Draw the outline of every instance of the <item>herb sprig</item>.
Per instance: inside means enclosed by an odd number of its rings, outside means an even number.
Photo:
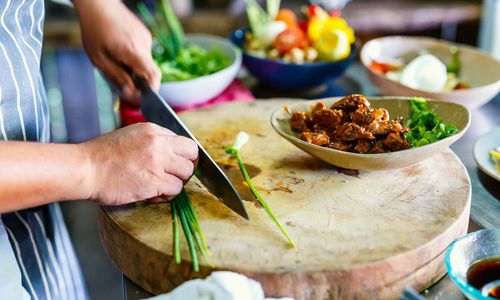
[[[410,112],[409,110],[410,117],[406,122],[406,126],[410,128],[409,132],[405,134],[406,139],[407,139],[412,147],[417,147],[429,144],[450,136],[455,134],[459,131],[456,126],[444,123],[443,119],[436,114],[433,110],[428,108],[427,102],[421,98],[415,98],[410,101]]]
[[[254,185],[247,171],[242,158],[240,152],[241,147],[249,140],[249,136],[244,132],[239,132],[236,137],[234,144],[232,146],[225,149],[226,153],[227,153],[236,158],[242,174],[250,189],[256,198],[259,202],[264,208],[267,213],[276,224],[281,231],[285,236],[290,244],[293,248],[297,248],[296,244],[292,238],[277,218],[268,204],[265,200],[260,194]]]

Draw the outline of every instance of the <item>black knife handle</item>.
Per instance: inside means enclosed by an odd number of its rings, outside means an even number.
[[[121,65],[124,70],[128,73],[132,80],[136,88],[143,93],[146,91],[149,84],[145,78],[135,73],[129,66],[122,63]]]

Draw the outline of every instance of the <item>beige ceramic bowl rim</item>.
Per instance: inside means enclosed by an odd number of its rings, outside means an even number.
[[[459,43],[455,43],[431,37],[417,36],[402,36],[397,35],[393,36],[387,36],[373,39],[366,42],[360,49],[360,59],[362,64],[369,73],[377,77],[385,80],[389,80],[395,84],[406,88],[416,94],[423,92],[430,94],[441,95],[454,95],[466,93],[475,92],[476,90],[500,84],[500,78],[495,81],[485,85],[471,87],[463,90],[456,90],[445,92],[429,92],[412,88],[395,81],[391,80],[385,76],[374,71],[369,67],[369,63],[367,55],[365,55],[366,50],[370,44],[387,40],[409,40],[431,42],[449,46],[455,46],[461,49],[466,49],[474,54],[486,57],[500,64],[500,61],[499,61],[485,52],[478,48],[473,47],[469,45]]]
[[[231,48],[234,54],[234,58],[229,65],[222,69],[214,73],[191,79],[187,80],[175,81],[171,81],[161,82],[161,85],[166,86],[173,85],[186,84],[196,84],[197,82],[205,80],[206,78],[218,76],[219,74],[227,72],[236,65],[240,66],[242,61],[242,51],[232,43],[228,40],[218,36],[209,34],[199,33],[194,34],[186,34],[186,40],[189,44],[189,39],[203,38],[213,40],[225,44],[230,48]]]
[[[285,107],[281,107],[277,109],[272,113],[270,121],[273,128],[278,134],[287,139],[292,139],[297,143],[304,146],[313,148],[334,154],[345,154],[355,157],[372,158],[389,158],[396,153],[405,153],[410,154],[412,153],[439,143],[444,143],[451,139],[462,136],[466,132],[471,122],[471,113],[469,109],[461,104],[428,98],[417,97],[433,103],[442,103],[446,105],[454,105],[463,108],[467,114],[467,122],[463,129],[453,135],[433,143],[422,146],[410,148],[409,149],[393,152],[365,154],[343,151],[311,144],[283,131],[278,124],[274,124],[277,122],[277,115],[283,111]],[[343,97],[332,97],[328,98],[324,98],[316,100],[307,100],[298,102],[288,106],[291,112],[293,107],[301,106],[305,104],[314,104],[318,102],[322,102],[335,99],[338,100]],[[377,100],[399,100],[408,101],[416,97],[396,96],[382,96],[380,97],[367,97],[368,101]]]

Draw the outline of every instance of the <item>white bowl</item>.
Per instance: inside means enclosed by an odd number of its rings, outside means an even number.
[[[209,50],[217,48],[229,57],[230,65],[224,69],[212,74],[189,80],[181,81],[163,82],[160,87],[160,94],[172,107],[179,107],[199,104],[207,101],[218,95],[228,87],[234,79],[241,65],[241,50],[236,47],[229,41],[223,38],[215,36],[202,34],[191,34],[186,36],[186,43],[197,45],[204,49]]]
[[[371,40],[363,46],[360,55],[362,63],[366,68],[371,81],[378,87],[382,95],[418,96],[452,102],[464,105],[470,109],[475,109],[485,104],[498,94],[500,90],[500,62],[487,54],[467,45],[456,44],[432,38],[422,37],[389,36]],[[411,88],[389,79],[383,75],[375,72],[369,67],[373,60],[381,61],[395,59],[403,59],[406,63],[424,51],[431,53],[447,64],[451,58],[449,51],[450,46],[457,46],[460,50],[461,73],[459,77],[470,85],[470,89],[433,93]]]

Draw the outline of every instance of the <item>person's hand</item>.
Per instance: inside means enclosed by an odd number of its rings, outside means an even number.
[[[198,154],[198,147],[193,140],[177,135],[166,129],[151,123],[139,123],[119,129],[108,134],[101,136],[78,145],[89,157],[93,190],[91,192],[90,198],[104,205],[119,205],[156,197],[161,197],[169,200],[176,196],[181,190],[184,184],[193,174],[194,164]]]
[[[119,89],[125,98],[133,98],[138,93],[130,76],[123,67],[124,65],[131,69],[134,73],[146,79],[154,89],[158,89],[160,84],[161,72],[153,60],[151,53],[152,40],[150,32],[132,12],[119,0],[109,0],[105,1],[95,0],[73,0],[80,21],[83,45],[91,60],[114,85]]]

